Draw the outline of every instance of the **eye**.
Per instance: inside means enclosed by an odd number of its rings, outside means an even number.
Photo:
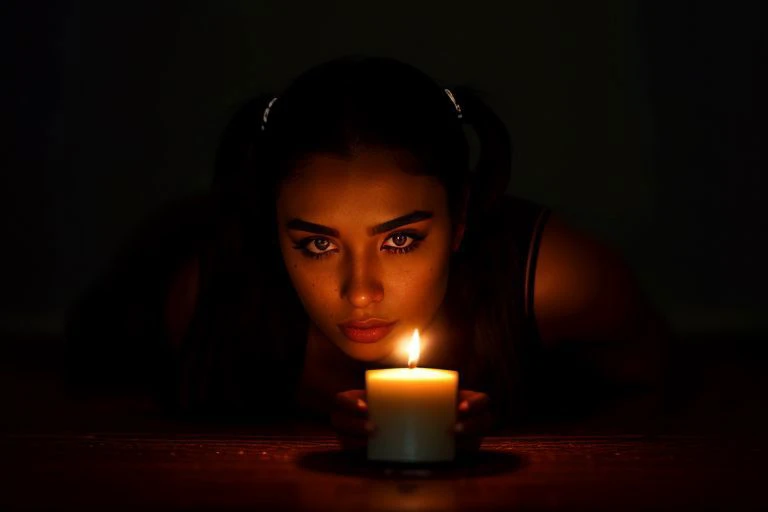
[[[403,233],[396,233],[389,238],[395,246],[400,247],[405,247],[408,243],[413,241],[412,238]]]
[[[324,252],[328,250],[328,247],[332,244],[326,239],[315,239],[306,247],[313,252]]]
[[[302,240],[294,246],[309,256],[318,257],[334,252],[336,252],[337,248],[329,239],[318,237],[311,237]]]
[[[407,252],[417,247],[419,242],[425,238],[424,236],[416,233],[398,232],[389,236],[382,247],[382,250],[386,250],[399,253]]]

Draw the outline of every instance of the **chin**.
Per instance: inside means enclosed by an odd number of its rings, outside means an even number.
[[[392,353],[392,347],[384,341],[368,344],[364,344],[356,343],[345,340],[344,344],[340,348],[350,357],[356,360],[364,362],[380,362],[388,358]]]

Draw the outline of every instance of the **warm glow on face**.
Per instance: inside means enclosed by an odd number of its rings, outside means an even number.
[[[415,329],[408,347],[408,356],[409,354],[408,364],[409,368],[413,368],[417,365],[420,353],[420,338],[418,329]]]
[[[425,328],[431,325],[441,310],[447,289],[453,233],[446,193],[442,184],[432,177],[403,172],[393,154],[362,151],[354,158],[315,156],[306,161],[291,178],[281,184],[276,209],[281,251],[286,270],[308,316],[322,334],[353,359],[401,367],[406,359],[403,347],[407,345],[415,326]],[[351,321],[367,319],[393,325],[389,333],[374,342],[360,343],[348,337],[340,326]],[[431,216],[381,231],[390,221],[407,217],[416,212],[428,212]]]

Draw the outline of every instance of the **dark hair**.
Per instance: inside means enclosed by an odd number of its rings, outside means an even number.
[[[279,97],[270,110],[263,136],[269,149],[266,153],[267,164],[276,171],[275,178],[283,180],[308,157],[314,154],[325,153],[348,157],[366,149],[379,148],[404,153],[400,166],[407,172],[436,176],[446,188],[451,214],[458,214],[460,207],[461,193],[468,175],[469,151],[458,114],[445,91],[420,71],[401,62],[385,59],[344,59],[321,65],[302,75]]]
[[[251,294],[256,293],[262,319],[298,314],[300,306],[295,296],[285,292],[280,300],[264,296],[291,290],[274,237],[274,198],[279,186],[310,156],[321,153],[350,157],[370,147],[395,152],[406,172],[436,176],[445,187],[453,220],[466,210],[467,226],[464,249],[456,259],[449,289],[453,305],[472,320],[463,326],[471,341],[466,357],[465,378],[477,388],[495,390],[499,394],[508,395],[513,375],[515,330],[508,321],[515,316],[508,311],[515,301],[509,289],[519,285],[503,270],[509,266],[499,241],[490,235],[499,228],[493,214],[509,180],[511,152],[508,131],[497,115],[471,90],[460,87],[450,88],[460,108],[461,116],[445,89],[421,71],[405,63],[388,58],[353,58],[335,60],[318,66],[301,75],[273,101],[273,95],[264,95],[246,104],[234,118],[221,143],[215,183],[223,210],[242,218],[246,252],[257,250],[248,241],[258,234],[261,248],[267,233],[273,240],[269,257],[274,267],[267,275],[249,276]],[[289,347],[277,339],[271,356],[286,362],[291,358],[300,358],[302,343]],[[474,130],[480,143],[477,165],[470,169],[470,148],[464,129],[467,125]],[[231,286],[224,292],[207,294],[209,307],[221,309],[217,295],[229,294],[231,306]],[[297,338],[306,337],[305,324],[293,321]],[[229,319],[230,331],[243,326]],[[463,209],[467,190],[470,194],[467,210]],[[498,286],[499,281],[510,278],[504,286]],[[222,290],[221,286],[213,284],[211,289]]]
[[[308,157],[321,153],[352,157],[358,152],[371,148],[389,149],[402,154],[404,171],[436,176],[446,188],[451,213],[456,216],[462,209],[465,191],[472,190],[471,213],[479,213],[490,209],[507,186],[511,163],[511,147],[505,125],[476,93],[465,87],[450,88],[461,109],[460,116],[445,89],[417,68],[394,59],[347,57],[319,65],[302,74],[283,93],[263,95],[245,104],[232,120],[222,140],[217,158],[216,181],[230,181],[229,194],[237,191],[245,202],[256,194],[271,192]],[[479,160],[475,168],[470,169],[468,141],[463,127],[467,125],[474,129],[481,143]],[[266,123],[263,116],[269,105]]]

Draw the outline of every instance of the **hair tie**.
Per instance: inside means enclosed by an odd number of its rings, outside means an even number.
[[[270,100],[270,101],[264,111],[262,119],[261,129],[263,132],[266,128],[266,124],[268,119],[268,117],[270,110],[275,102],[279,98],[275,97]]]
[[[446,88],[444,90],[446,94],[450,100],[453,104],[457,114],[457,118],[461,120],[463,117],[462,110],[460,106],[456,100],[453,94],[450,90]]]
[[[447,87],[444,91],[452,103],[456,112],[458,119],[463,119],[463,115],[461,107],[456,100],[453,94]],[[261,130],[264,131],[267,123],[269,114],[271,109],[278,98],[274,96],[269,102],[267,106],[264,111],[262,118]]]

